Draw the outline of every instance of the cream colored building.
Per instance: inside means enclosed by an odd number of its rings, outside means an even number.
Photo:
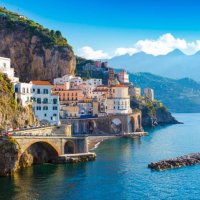
[[[111,86],[111,94],[109,98],[107,100],[107,113],[110,114],[127,114],[132,112],[131,108],[130,107],[130,98],[128,88],[129,90],[128,86],[124,85],[123,85],[117,84],[119,85]]]
[[[133,96],[137,98],[139,98],[141,95],[141,88],[135,87],[133,89]]]

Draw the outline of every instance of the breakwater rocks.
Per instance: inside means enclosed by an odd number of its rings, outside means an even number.
[[[178,157],[173,159],[164,160],[157,162],[151,163],[147,166],[150,168],[159,171],[167,170],[168,169],[179,168],[181,167],[194,165],[200,163],[200,153],[194,153],[192,154],[186,155]]]

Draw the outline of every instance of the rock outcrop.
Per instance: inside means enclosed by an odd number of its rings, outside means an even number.
[[[177,121],[168,110],[164,107],[160,108],[157,108],[154,113],[150,112],[146,112],[146,108],[143,108],[142,111],[142,123],[143,127],[154,127],[160,125],[177,124],[181,123]]]
[[[139,103],[141,102],[135,99],[132,99],[131,102],[131,107],[134,109],[138,109],[142,111],[142,126],[145,127],[154,127],[160,125],[177,124],[181,123],[175,119],[167,108],[161,103],[157,101],[157,102],[148,101],[145,103]]]
[[[14,174],[19,168],[19,164],[20,148],[16,141],[13,139],[8,138],[10,139],[6,140],[0,140],[0,176],[6,176]]]
[[[11,65],[15,70],[16,74],[20,79],[20,81],[23,81],[27,82],[31,80],[50,80],[50,82],[53,78],[60,77],[66,74],[74,74],[76,64],[76,60],[73,51],[71,47],[67,42],[65,38],[63,38],[60,32],[46,29],[40,25],[30,20],[23,18],[19,15],[11,12],[4,9],[0,8],[0,57],[10,57],[12,62]]]
[[[194,165],[200,163],[200,153],[195,153],[193,154],[186,155],[184,156],[178,157],[174,159],[163,160],[158,162],[152,163],[149,164],[148,167],[155,170],[160,171],[161,171],[174,168],[179,168],[181,167]]]

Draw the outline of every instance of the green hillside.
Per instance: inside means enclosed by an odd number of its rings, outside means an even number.
[[[130,74],[130,81],[131,81],[137,86],[142,88],[143,89],[146,87],[150,87],[154,89],[155,93],[155,98],[159,100],[165,104],[172,112],[200,112],[200,83],[197,82],[191,79],[187,78],[177,80],[163,77],[155,75],[148,73],[132,73],[134,74]]]

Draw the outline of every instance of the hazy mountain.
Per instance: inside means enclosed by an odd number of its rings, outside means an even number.
[[[200,83],[193,80],[189,78],[185,78],[177,80],[163,77],[155,75],[148,73],[134,73],[130,74],[130,81],[134,83],[137,86],[142,88],[143,89],[146,87],[150,87],[154,89],[156,98],[161,101],[173,112],[200,112]]]
[[[115,57],[109,60],[108,61],[110,66],[114,67],[115,68],[124,68],[133,73],[138,72],[149,72],[154,74],[171,78],[180,79],[180,78],[189,77],[198,81],[200,80],[200,73],[198,73],[200,70],[200,52],[197,52],[196,54],[188,56],[178,50],[174,50],[174,51],[166,55],[159,56],[155,56],[147,54],[143,52],[137,53],[131,56],[127,54],[122,56]]]

